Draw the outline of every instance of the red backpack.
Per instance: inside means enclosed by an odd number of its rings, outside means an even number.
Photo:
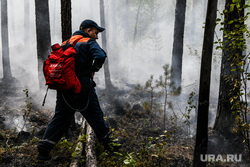
[[[65,41],[61,46],[57,43],[51,46],[52,51],[51,53],[43,64],[43,70],[46,82],[46,84],[50,89],[63,90],[73,89],[75,93],[79,93],[81,90],[81,85],[75,73],[75,57],[77,53],[74,48],[74,46],[80,39],[82,43],[83,42],[87,42],[90,38],[84,38],[79,35],[75,35],[77,36],[72,36],[69,40]]]

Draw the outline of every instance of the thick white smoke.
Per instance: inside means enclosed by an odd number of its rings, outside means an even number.
[[[147,79],[149,79],[150,75],[154,75],[156,80],[163,72],[162,65],[171,63],[175,13],[175,5],[174,1],[168,1],[158,0],[147,3],[145,0],[141,5],[137,25],[137,32],[135,40],[133,40],[136,21],[139,2],[131,1],[128,8],[126,5],[126,0],[118,1],[105,0],[105,10],[107,39],[109,63],[112,80],[114,84],[122,89],[126,88],[126,84],[135,84],[139,83],[144,85]],[[35,7],[34,1],[29,1],[29,8],[24,10],[24,2],[27,0],[8,0],[8,12],[10,59],[13,76],[22,81],[25,88],[37,93],[38,89],[37,68],[37,62],[35,20]],[[198,92],[200,69],[201,52],[202,48],[206,6],[205,1],[187,1],[184,42],[183,65],[183,91],[186,95],[193,91]],[[74,0],[72,3],[72,33],[78,29],[81,22],[85,19],[93,19],[100,25],[100,17],[99,0]],[[61,43],[61,29],[60,0],[49,1],[51,32],[51,43]],[[213,68],[212,75],[211,98],[215,105],[218,97],[218,88],[220,68],[220,52],[214,49]],[[98,88],[104,88],[104,72],[103,69],[95,75]],[[48,96],[52,109],[55,101],[55,92],[51,91]],[[224,8],[224,1],[219,1],[219,12]],[[29,27],[24,27],[24,19],[28,19]],[[2,59],[0,59],[0,77],[2,77]],[[101,45],[101,34],[97,42]],[[217,27],[218,37],[222,36]],[[45,92],[38,92],[43,96]],[[217,106],[212,106],[213,111]],[[187,100],[184,95],[183,101]],[[0,39],[0,47],[2,41]]]

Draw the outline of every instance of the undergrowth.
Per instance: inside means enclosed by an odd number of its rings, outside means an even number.
[[[122,167],[129,166],[133,167],[142,166],[151,166],[149,167],[158,166],[175,166],[179,163],[185,166],[191,166],[192,154],[192,150],[193,148],[191,143],[178,143],[174,138],[174,134],[172,133],[177,133],[177,131],[166,130],[162,131],[162,129],[156,127],[151,129],[150,119],[146,120],[143,118],[138,118],[137,121],[132,121],[129,123],[129,119],[125,117],[117,117],[116,119],[118,123],[117,129],[113,133],[115,139],[116,137],[118,141],[122,139],[123,140],[122,147],[119,151],[115,152],[109,152],[103,150],[101,145],[99,144],[97,148],[97,156],[100,167],[107,167],[105,166],[113,167],[117,166]],[[181,159],[180,161],[176,159]]]

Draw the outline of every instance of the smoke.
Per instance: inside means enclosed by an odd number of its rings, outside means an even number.
[[[169,5],[158,0],[153,7],[146,3],[142,3],[138,17],[136,21],[139,3],[130,3],[129,9],[125,6],[123,7],[116,3],[117,6],[113,10],[119,11],[114,16],[112,11],[109,11],[108,20],[116,19],[117,25],[110,24],[109,28],[110,40],[108,44],[108,54],[110,62],[110,66],[111,74],[119,78],[125,78],[127,83],[138,83],[143,84],[151,75],[155,75],[155,78],[162,74],[162,66],[167,63],[171,63],[171,52],[173,32],[173,18],[166,17],[162,20],[162,15],[167,15],[173,8],[173,4]],[[129,25],[124,25],[124,20],[128,19]],[[135,28],[137,29],[137,33],[134,32]],[[130,18],[126,18],[129,14]],[[163,5],[161,9],[160,5]],[[135,26],[137,21],[137,27]],[[135,35],[135,42],[134,38]]]
[[[152,74],[156,80],[163,72],[162,65],[171,63],[175,13],[175,3],[171,1],[158,0],[150,2],[143,1],[140,10],[138,20],[136,18],[139,2],[135,1],[131,1],[127,5],[125,0],[121,1],[117,1],[105,0],[105,6],[106,28],[108,44],[107,52],[108,56],[111,75],[111,79],[115,86],[121,89],[128,89],[128,85],[140,83],[143,86]],[[19,80],[23,86],[38,95],[38,102],[41,102],[45,92],[39,91],[38,86],[37,60],[35,26],[35,7],[34,1],[29,1],[29,5],[28,10],[24,8],[24,0],[15,1],[13,0],[8,0],[9,43],[10,47],[10,59],[13,76]],[[202,1],[195,1],[195,4],[187,3],[185,26],[182,78],[183,94],[179,100],[184,104],[179,107],[185,108],[188,94],[193,91],[198,94],[201,55],[204,29],[203,29],[205,18],[206,4]],[[72,33],[78,29],[81,22],[85,19],[93,19],[100,25],[100,19],[99,0],[74,0],[72,3]],[[49,1],[51,32],[51,43],[61,43],[61,29],[60,0]],[[220,51],[214,50],[211,90],[211,111],[215,114],[218,95],[218,88],[220,68]],[[102,68],[95,76],[96,81],[99,89],[105,87],[104,82],[104,72]],[[55,101],[55,91],[50,91],[45,104],[54,109]],[[133,41],[135,27],[137,21],[137,33]],[[28,19],[29,26],[24,26],[24,19]],[[97,41],[101,46],[101,34]],[[2,66],[0,65],[0,77],[2,77]],[[221,11],[224,6],[219,5]],[[214,114],[210,115],[213,121]],[[217,29],[218,36],[221,35]],[[2,60],[0,58],[0,64],[2,64]]]
[[[11,129],[14,129],[18,132],[22,131],[26,131],[28,129],[26,128],[28,127],[24,126],[25,122],[23,118],[23,116],[19,115],[20,116],[15,116],[10,118],[6,117],[4,122],[5,126],[6,126]]]

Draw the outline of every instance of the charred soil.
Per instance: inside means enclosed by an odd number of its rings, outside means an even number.
[[[96,151],[98,163],[98,166],[149,166],[188,167],[192,166],[193,153],[194,147],[194,137],[190,137],[182,126],[177,125],[173,120],[168,120],[166,124],[167,128],[163,129],[163,119],[161,114],[156,114],[152,117],[143,104],[140,103],[140,97],[132,97],[136,95],[130,92],[126,92],[114,101],[116,107],[106,99],[104,94],[100,91],[100,96],[102,99],[102,107],[107,115],[107,121],[111,127],[114,144],[120,146],[120,150],[110,151],[104,151],[103,146],[99,143],[97,143]],[[35,94],[30,93],[28,97],[24,94],[22,88],[15,89],[8,91],[1,86],[0,105],[0,163],[2,167],[17,166],[50,167],[59,166],[68,166],[74,156],[74,152],[80,130],[78,124],[75,129],[69,131],[58,143],[51,153],[52,159],[49,161],[40,161],[36,160],[37,153],[36,144],[41,139],[46,127],[50,120],[54,111],[45,107],[41,107],[41,104],[35,103],[30,97],[36,98]],[[237,166],[237,164],[216,163],[212,163],[211,166]],[[83,154],[80,162],[81,166],[85,166],[85,158]],[[31,109],[28,105],[32,105]]]

